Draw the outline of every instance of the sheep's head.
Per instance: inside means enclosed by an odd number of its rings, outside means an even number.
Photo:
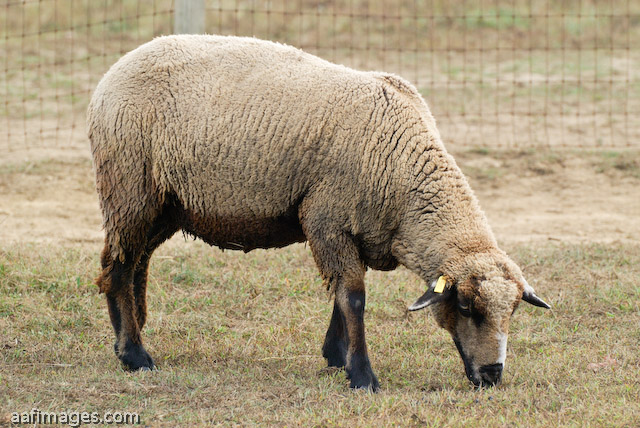
[[[456,277],[443,274],[431,283],[426,293],[408,309],[414,311],[430,306],[439,325],[449,331],[463,360],[467,377],[477,386],[492,386],[500,381],[506,357],[507,341],[510,318],[522,300],[537,306],[549,308],[548,304],[536,296],[534,291],[526,282],[517,266],[509,260],[482,259],[475,258],[462,270],[462,274]]]

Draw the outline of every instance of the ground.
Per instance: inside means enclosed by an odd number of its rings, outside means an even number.
[[[475,190],[502,247],[514,257],[540,295],[554,306],[550,312],[523,304],[513,317],[503,384],[493,389],[474,390],[464,375],[463,365],[448,334],[437,327],[428,312],[408,313],[405,308],[423,292],[424,284],[406,270],[368,273],[367,332],[372,362],[383,387],[378,395],[349,391],[342,371],[325,370],[320,348],[332,310],[308,249],[303,245],[246,254],[217,250],[178,235],[158,251],[152,262],[149,293],[150,319],[142,335],[160,370],[148,373],[125,373],[112,352],[113,339],[104,300],[94,285],[102,239],[101,224],[88,147],[80,142],[76,149],[12,152],[0,160],[0,391],[0,421],[9,422],[12,412],[73,410],[139,412],[143,425],[154,426],[196,425],[283,426],[638,426],[640,422],[640,288],[637,282],[640,272],[640,153],[632,151],[500,151],[449,147]]]

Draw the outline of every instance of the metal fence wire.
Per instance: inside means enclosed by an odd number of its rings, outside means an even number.
[[[436,118],[446,144],[451,147],[530,148],[640,148],[640,2],[627,0],[478,0],[210,0],[206,2],[206,33],[251,36],[287,43],[324,58],[359,69],[373,69],[394,72],[410,80],[424,96]],[[173,32],[174,3],[170,0],[3,0],[0,34],[3,72],[1,86],[0,150],[61,149],[86,144],[84,114],[89,97],[98,80],[121,55],[156,36]]]

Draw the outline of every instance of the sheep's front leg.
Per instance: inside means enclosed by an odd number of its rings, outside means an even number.
[[[340,309],[344,315],[345,325],[348,341],[346,363],[346,369],[351,388],[370,388],[374,391],[379,390],[379,383],[371,367],[365,342],[364,321],[365,295],[363,280],[352,282],[342,280],[338,282],[336,290],[336,301]]]
[[[339,335],[341,327],[344,332],[345,340],[341,343],[346,346],[346,358],[344,362],[351,387],[377,390],[379,386],[378,380],[372,370],[367,352],[364,327],[365,292],[364,279],[365,268],[359,257],[358,250],[351,237],[343,233],[327,228],[324,218],[317,224],[307,218],[302,224],[316,263],[325,281],[335,292],[335,303],[334,314],[323,352],[328,359],[330,364],[340,365],[340,343],[332,339],[341,339]],[[326,356],[327,351],[333,351],[333,355]]]
[[[323,357],[327,359],[328,365],[330,367],[344,367],[346,364],[347,351],[348,345],[348,338],[344,324],[344,316],[336,300],[334,303],[334,307],[331,320],[326,335],[322,349],[323,353]]]

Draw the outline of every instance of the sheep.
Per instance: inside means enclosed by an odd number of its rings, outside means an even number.
[[[519,268],[499,247],[466,179],[445,148],[429,108],[413,85],[389,73],[358,71],[326,61],[289,46],[252,38],[185,35],[156,38],[123,56],[101,79],[88,106],[87,123],[106,240],[101,257],[102,270],[95,282],[105,296],[116,339],[113,349],[125,368],[132,370],[154,369],[154,361],[143,346],[140,332],[147,318],[146,291],[149,260],[154,250],[180,229],[214,246],[247,252],[257,248],[276,248],[307,241],[325,285],[335,295],[333,312],[321,352],[330,366],[344,367],[352,388],[379,389],[379,384],[369,361],[364,331],[365,269],[391,270],[402,264],[430,285],[427,290],[408,310],[418,310],[430,306],[437,323],[451,334],[463,360],[467,377],[476,385],[495,385],[500,379],[505,360],[509,319],[521,300],[548,308],[526,282]]]

